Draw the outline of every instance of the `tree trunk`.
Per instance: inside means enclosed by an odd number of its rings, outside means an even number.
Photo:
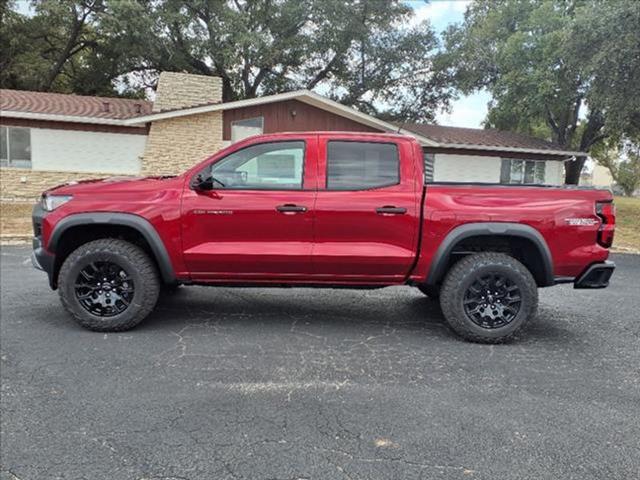
[[[603,140],[606,136],[601,132],[604,125],[604,117],[600,111],[590,111],[587,121],[580,140],[579,149],[582,152],[589,152],[594,145]],[[578,185],[581,173],[587,157],[578,157],[573,161],[565,163],[565,183],[571,185]],[[570,142],[568,142],[563,146],[570,147]],[[577,120],[577,115],[573,117]],[[575,132],[575,127],[572,128]]]
[[[71,56],[71,52],[76,43],[83,25],[80,21],[75,20],[65,46],[58,56],[54,64],[49,71],[44,81],[41,86],[41,90],[46,92],[50,91],[54,82],[61,72],[63,67]]]
[[[578,185],[579,183],[581,173],[587,157],[578,157],[572,161],[565,162],[565,184],[572,185]]]

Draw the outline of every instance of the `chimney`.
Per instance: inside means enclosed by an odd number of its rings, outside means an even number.
[[[106,113],[110,112],[110,103],[105,101],[104,103],[103,101],[103,112],[107,112]]]
[[[220,77],[197,75],[174,72],[161,72],[159,79],[152,111],[155,112],[178,109],[213,103],[220,103],[222,100],[222,83]]]

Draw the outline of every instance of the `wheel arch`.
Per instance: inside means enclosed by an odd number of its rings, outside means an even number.
[[[144,245],[155,262],[161,275],[163,282],[168,283],[176,283],[176,277],[171,261],[165,246],[157,231],[149,221],[135,214],[112,212],[97,212],[93,213],[81,213],[69,215],[57,223],[49,239],[47,249],[56,255],[52,283],[57,284],[57,277],[62,263],[69,253],[63,251],[61,241],[66,235],[76,232],[100,232],[92,238],[108,238],[110,230],[114,233],[127,231],[134,232],[144,241]]]
[[[427,285],[435,286],[442,281],[450,265],[450,261],[455,249],[465,241],[476,237],[497,238],[509,240],[514,239],[524,242],[532,251],[540,262],[539,269],[526,265],[536,279],[538,286],[549,286],[554,284],[553,265],[551,252],[544,238],[539,231],[528,225],[516,223],[500,222],[466,223],[453,229],[442,241],[433,258],[426,281]]]

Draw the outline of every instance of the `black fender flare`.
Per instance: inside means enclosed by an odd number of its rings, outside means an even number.
[[[60,239],[65,232],[69,229],[76,226],[99,225],[103,225],[126,226],[134,229],[142,235],[149,245],[154,256],[164,282],[169,283],[175,283],[176,279],[175,273],[165,246],[156,229],[152,226],[150,222],[144,218],[134,214],[114,212],[96,212],[92,213],[84,213],[72,214],[64,218],[57,223],[50,237],[47,248],[51,252],[55,253]]]
[[[529,225],[505,222],[481,222],[464,224],[455,228],[447,235],[438,248],[432,261],[426,281],[426,285],[436,285],[445,275],[449,257],[455,245],[466,238],[477,236],[503,236],[523,238],[532,242],[538,250],[543,262],[542,266],[544,279],[540,286],[549,286],[554,284],[553,264],[551,252],[544,238],[539,231]]]

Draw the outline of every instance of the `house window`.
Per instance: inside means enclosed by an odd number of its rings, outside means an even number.
[[[546,161],[512,159],[502,158],[500,183],[507,184],[545,184],[545,173]]]
[[[377,143],[346,141],[329,141],[327,149],[327,190],[360,190],[395,185],[399,183],[399,161],[397,145],[386,143]]]
[[[433,182],[434,178],[434,174],[435,154],[426,152],[423,153],[424,167],[424,179],[425,183]]]
[[[6,167],[25,168],[31,168],[31,140],[29,128],[9,127],[2,126],[0,129],[0,166]]]
[[[232,142],[236,142],[251,136],[258,135],[263,133],[264,119],[263,117],[257,117],[235,121],[231,123],[231,138]]]

